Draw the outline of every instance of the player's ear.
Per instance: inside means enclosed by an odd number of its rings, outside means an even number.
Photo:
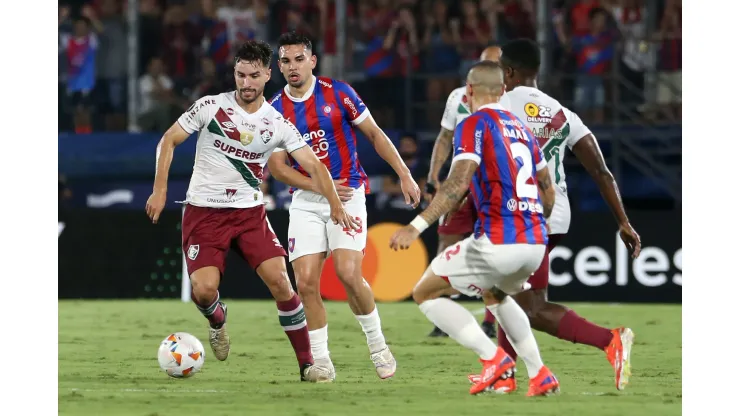
[[[271,69],[269,66],[266,70],[266,71],[267,80],[265,81],[269,81],[271,78]]]
[[[311,63],[311,69],[314,69],[316,67],[317,63],[317,56],[313,54],[312,54],[310,59]]]

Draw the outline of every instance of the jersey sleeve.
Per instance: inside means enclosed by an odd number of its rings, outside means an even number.
[[[575,144],[581,139],[587,135],[591,133],[591,131],[585,124],[578,115],[567,108],[563,107],[563,110],[570,125],[570,131],[568,136],[566,139],[566,144],[571,150]]]
[[[358,125],[370,115],[370,111],[356,92],[349,84],[339,81],[335,81],[334,84],[337,89],[342,108],[344,109],[345,118],[354,125]]]
[[[214,117],[218,107],[217,100],[217,96],[206,96],[201,98],[191,105],[177,120],[180,125],[187,133],[191,134],[204,128],[210,120]]]
[[[276,129],[279,139],[277,148],[274,150],[285,150],[290,153],[302,147],[306,146],[306,144],[297,128],[288,120],[282,117],[277,117],[275,120]]]
[[[441,127],[454,132],[456,125],[456,111],[457,105],[459,101],[459,90],[453,90],[449,95],[447,99],[443,115],[440,123]]]
[[[486,123],[480,116],[470,116],[457,126],[454,131],[454,138],[453,143],[454,147],[453,158],[453,163],[458,160],[474,160],[479,166],[482,158],[482,148],[484,139],[492,134],[486,127]]]
[[[548,164],[540,147],[536,140],[531,140],[531,151],[533,159],[533,164],[536,168],[536,171],[539,171],[543,169],[547,168]]]

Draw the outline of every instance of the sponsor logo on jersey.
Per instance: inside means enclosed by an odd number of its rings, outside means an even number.
[[[264,116],[261,120],[262,123],[266,125],[270,125],[271,123],[269,119],[265,117]]]
[[[218,148],[223,152],[228,155],[232,155],[237,158],[245,160],[253,160],[260,159],[264,157],[264,153],[251,152],[243,149],[238,149],[231,145],[220,140],[216,139],[214,142],[214,147]]]
[[[518,201],[513,198],[507,201],[507,208],[512,212],[521,211],[525,212],[540,213],[544,213],[543,208],[541,204],[537,202]]]
[[[318,79],[319,84],[327,88],[333,88],[333,86],[325,81],[321,79]]]
[[[216,104],[215,100],[209,99],[204,99],[206,100],[202,100],[199,104],[197,101],[192,104],[188,109],[186,112],[191,119],[194,118],[200,109],[206,106]]]
[[[351,117],[354,118],[358,115],[358,111],[355,106],[352,102],[349,97],[345,97],[343,101],[343,102],[348,109],[349,109],[351,113]]]
[[[230,116],[234,115],[234,110],[231,108],[227,108],[226,111],[226,113]]]
[[[527,121],[533,123],[550,123],[552,120],[551,108],[543,105],[538,105],[530,102],[530,103],[525,104],[524,110],[527,116]]]
[[[224,121],[220,123],[222,127],[225,132],[229,132],[230,133],[238,129],[236,125],[236,124],[231,121]]]
[[[483,130],[479,129],[478,128],[475,132],[474,136],[475,142],[475,151],[478,155],[482,153],[482,142]]]

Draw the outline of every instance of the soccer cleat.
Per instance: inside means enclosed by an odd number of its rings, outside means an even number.
[[[614,370],[615,374],[615,382],[617,390],[624,390],[626,386],[629,382],[629,378],[631,374],[630,354],[634,339],[634,334],[630,328],[621,327],[612,330],[613,337],[611,343],[603,350],[607,353],[607,358]]]
[[[447,334],[439,328],[435,326],[433,330],[430,332],[428,336],[431,337],[448,337],[448,334]]]
[[[490,338],[496,338],[497,336],[497,332],[496,328],[495,323],[486,321],[481,322],[481,328],[486,335]]]
[[[334,366],[330,358],[326,357],[327,358],[314,359],[314,366],[327,371],[329,378],[328,382],[334,381],[336,377],[336,374]]]
[[[305,381],[317,383],[325,383],[332,382],[333,379],[328,369],[314,365],[310,364],[305,364],[301,370],[301,381]]]
[[[227,308],[224,303],[220,302],[220,306],[223,308],[224,314],[224,322],[220,328],[209,328],[209,342],[215,357],[219,360],[222,361],[226,360],[230,351],[230,339],[226,329],[226,324]]]
[[[504,378],[499,378],[492,386],[488,391],[490,391],[499,394],[507,394],[516,391],[517,387],[516,379],[514,374],[516,373],[515,367],[511,376]],[[468,380],[472,383],[470,384],[475,384],[479,382],[481,378],[481,374],[468,374]]]
[[[371,354],[371,359],[375,365],[376,371],[378,375],[381,379],[386,379],[391,377],[395,374],[396,370],[396,361],[394,357],[387,345],[385,348],[377,352]]]
[[[483,366],[483,370],[480,374],[478,381],[470,388],[470,394],[474,395],[483,392],[491,390],[495,382],[501,378],[513,376],[513,368],[515,364],[514,362],[503,349],[499,347],[497,350],[496,355],[490,360],[480,360]]]
[[[529,388],[527,395],[528,397],[539,396],[545,396],[560,392],[559,391],[559,382],[549,369],[544,365],[539,371],[538,375],[534,379],[530,379]]]

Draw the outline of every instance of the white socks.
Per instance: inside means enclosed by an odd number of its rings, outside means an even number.
[[[443,298],[428,300],[419,305],[420,309],[427,317],[430,321],[456,341],[465,347],[474,351],[481,359],[488,360],[493,359],[497,351],[497,347],[493,342],[482,330],[475,318],[469,311],[459,304],[449,299]]]
[[[539,352],[537,343],[533,334],[531,328],[528,318],[522,308],[508,295],[504,301],[496,305],[486,307],[493,314],[506,333],[508,338],[516,352],[524,361],[530,378],[536,377],[539,371],[544,366]]]
[[[369,349],[371,353],[375,353],[384,349],[387,347],[384,336],[381,329],[381,323],[378,312],[377,307],[368,315],[354,315],[360,324],[366,336]]]
[[[309,336],[310,340],[311,350],[314,360],[329,358],[328,341],[328,324],[322,328],[317,329],[309,331]]]

